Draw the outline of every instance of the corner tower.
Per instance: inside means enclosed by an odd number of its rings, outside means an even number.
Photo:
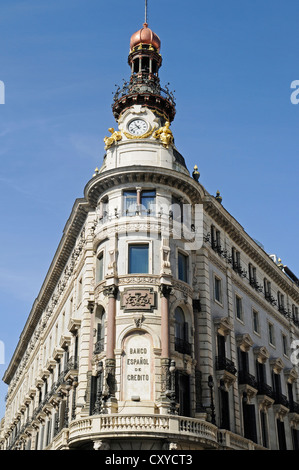
[[[184,159],[176,149],[173,134],[170,127],[176,113],[174,96],[167,84],[163,89],[160,84],[159,71],[162,64],[161,43],[159,36],[150,29],[146,21],[141,28],[130,37],[130,50],[128,58],[131,74],[129,81],[124,82],[123,86],[116,89],[112,106],[113,114],[119,128],[109,127],[109,135],[104,138],[106,154],[100,172],[130,165],[147,165],[172,169],[188,174]]]

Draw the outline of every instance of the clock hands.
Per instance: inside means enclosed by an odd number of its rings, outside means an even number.
[[[129,125],[129,129],[132,133],[136,135],[140,135],[146,132],[147,126],[145,122],[137,119],[137,120],[132,121]]]

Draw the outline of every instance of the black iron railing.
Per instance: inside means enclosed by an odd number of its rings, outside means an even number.
[[[234,362],[227,358],[223,356],[216,356],[216,362],[215,364],[216,370],[224,370],[234,375],[236,374],[237,370],[235,366]]]
[[[191,344],[187,341],[183,339],[177,338],[175,338],[175,350],[180,353],[185,354],[191,355]]]

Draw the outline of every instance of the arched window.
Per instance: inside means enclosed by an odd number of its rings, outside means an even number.
[[[181,353],[186,354],[191,354],[191,345],[189,342],[189,325],[186,320],[185,315],[181,307],[177,307],[175,311],[175,350]]]

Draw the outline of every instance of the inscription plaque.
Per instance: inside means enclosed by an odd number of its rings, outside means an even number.
[[[125,400],[131,400],[132,397],[136,396],[140,397],[140,400],[150,400],[151,396],[151,343],[149,339],[145,334],[131,336],[126,343],[124,361],[125,361],[124,374],[124,392]]]

